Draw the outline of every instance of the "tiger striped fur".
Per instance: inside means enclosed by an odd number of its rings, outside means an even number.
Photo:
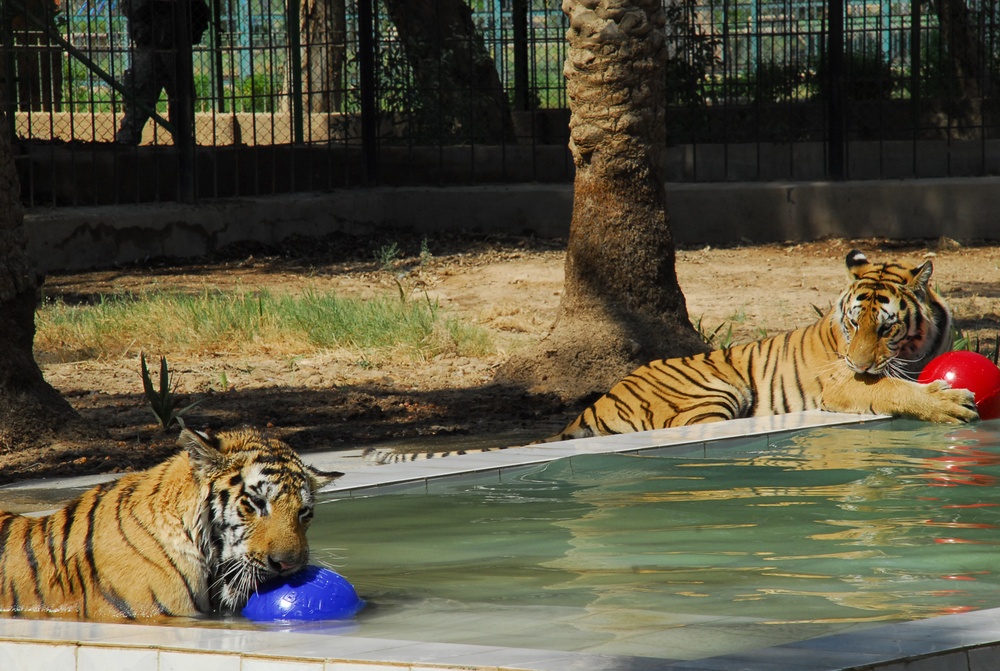
[[[652,361],[624,378],[557,434],[543,442],[817,409],[844,412],[886,414],[936,422],[967,422],[979,417],[971,392],[951,388],[942,380],[923,385],[912,381],[932,358],[951,349],[952,327],[950,309],[931,287],[932,264],[929,260],[917,266],[895,262],[872,263],[859,250],[852,250],[845,259],[851,282],[829,313],[812,325],[746,345],[683,358]]]
[[[479,448],[463,449],[435,452],[398,452],[391,450],[373,447],[365,448],[361,454],[366,461],[381,465],[406,462],[473,454],[509,449],[509,446],[493,446]]]
[[[307,563],[309,551],[305,532],[313,515],[314,491],[342,474],[320,472],[304,465],[293,449],[252,429],[221,433],[214,438],[184,429],[178,441],[183,450],[157,466],[93,488],[58,511],[43,517],[28,517],[0,511],[0,611],[9,614],[58,614],[101,620],[156,618],[239,611],[259,584],[273,576],[295,572]]]
[[[845,259],[851,282],[828,313],[812,325],[749,344],[688,357],[653,361],[626,376],[558,433],[539,442],[546,442],[816,409],[832,411],[902,416],[935,422],[968,422],[979,416],[970,391],[949,388],[942,380],[923,385],[912,381],[932,358],[951,349],[952,326],[950,309],[929,284],[933,269],[930,260],[916,266],[898,262],[872,263],[859,250],[852,250]],[[465,452],[435,453],[395,453],[372,449],[368,457],[379,463],[408,461]],[[468,450],[479,453],[500,448]]]

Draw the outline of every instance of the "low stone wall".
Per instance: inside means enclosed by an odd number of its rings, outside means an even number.
[[[358,189],[280,196],[211,200],[195,205],[163,204],[29,210],[26,216],[29,252],[44,271],[67,270],[113,265],[157,257],[191,257],[203,255],[231,243],[250,240],[273,244],[291,236],[320,236],[335,232],[363,234],[382,228],[411,229],[419,232],[460,231],[563,237],[568,233],[572,210],[572,185],[535,184],[437,188],[423,187]],[[879,236],[914,239],[946,236],[961,240],[1000,239],[995,220],[1000,208],[1000,177],[836,183],[822,182],[714,184],[667,184],[667,202],[676,243],[689,245],[812,240],[830,236],[856,238]]]

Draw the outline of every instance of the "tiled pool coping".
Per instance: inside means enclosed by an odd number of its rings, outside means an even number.
[[[294,626],[286,630],[225,629],[206,625],[188,627],[94,623],[69,621],[0,619],[0,671],[105,671],[123,669],[168,671],[364,671],[507,669],[542,671],[608,671],[760,669],[798,671],[865,669],[884,671],[982,671],[1000,668],[1000,608],[868,629],[716,657],[688,661],[472,645],[427,643],[336,635],[344,632],[343,625]],[[306,460],[320,468],[346,471],[346,475],[324,491],[346,496],[368,496],[398,489],[425,486],[433,480],[496,472],[498,479],[504,472],[575,455],[662,449],[669,446],[701,452],[719,441],[765,436],[774,433],[878,419],[822,412],[811,412],[601,438],[597,438],[381,466],[363,463],[356,452],[308,454]],[[42,488],[89,486],[94,480],[68,479],[0,487],[0,496]]]

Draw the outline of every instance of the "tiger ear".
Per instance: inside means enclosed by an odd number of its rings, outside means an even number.
[[[846,255],[846,264],[849,275],[854,279],[860,279],[864,274],[867,268],[871,265],[868,259],[860,250],[853,249]]]
[[[910,287],[916,287],[922,289],[927,289],[933,272],[933,265],[931,260],[924,261],[924,263],[910,271],[913,279],[908,283]]]
[[[306,469],[308,473],[311,487],[314,492],[336,480],[345,474],[341,472],[331,471],[322,471],[306,464]]]
[[[190,458],[197,469],[206,471],[218,469],[223,465],[225,460],[219,449],[218,442],[205,433],[184,428],[179,435],[177,444],[188,453]]]

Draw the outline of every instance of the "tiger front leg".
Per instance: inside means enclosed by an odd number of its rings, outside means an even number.
[[[969,422],[977,420],[979,416],[973,393],[964,389],[953,388],[945,382],[940,380],[925,384],[910,382],[905,383],[920,388],[922,393],[916,398],[915,409],[909,416],[922,420],[941,423],[952,423]]]
[[[841,412],[883,414],[910,418],[937,423],[955,423],[968,422],[979,419],[973,393],[963,389],[952,388],[945,382],[939,381],[923,384],[895,378],[877,377],[859,374],[854,374],[824,391],[823,398],[824,409]]]

